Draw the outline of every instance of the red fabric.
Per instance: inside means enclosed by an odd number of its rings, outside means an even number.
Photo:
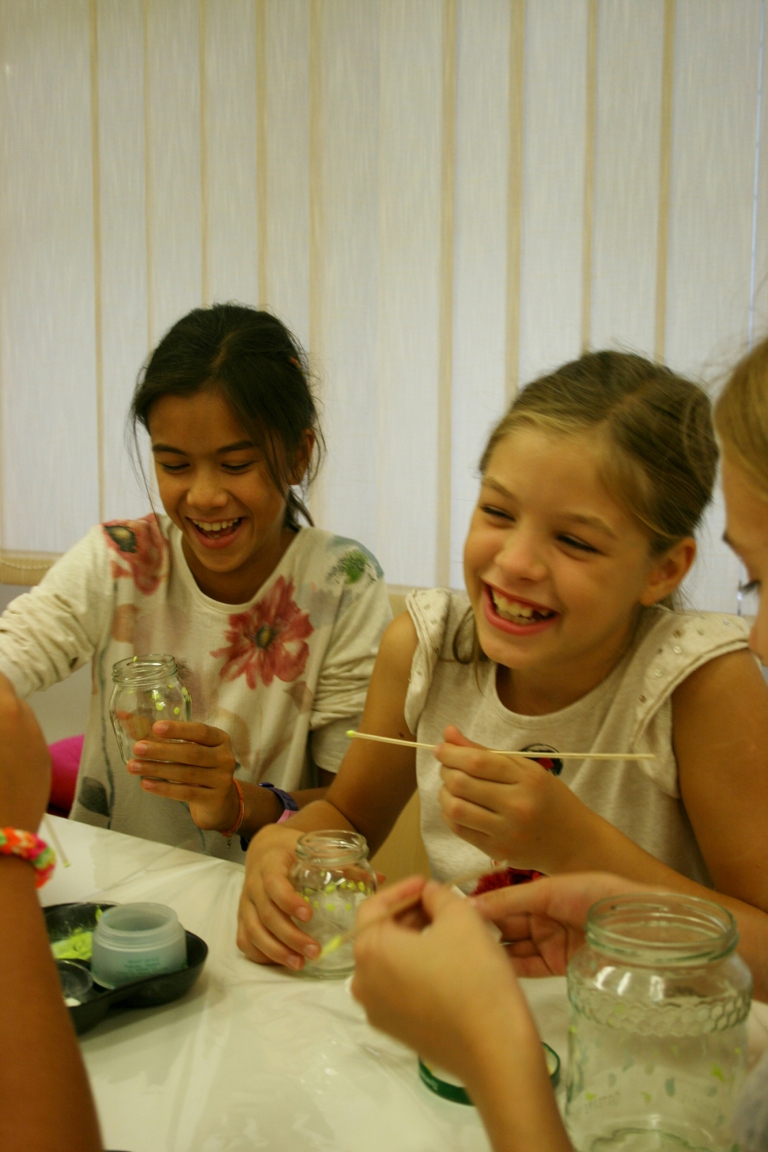
[[[52,780],[48,811],[55,815],[67,816],[73,804],[79,767],[85,735],[78,735],[57,741],[49,746],[52,763]]]

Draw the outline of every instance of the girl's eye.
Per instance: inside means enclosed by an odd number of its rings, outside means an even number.
[[[558,537],[559,540],[567,546],[584,552],[597,553],[597,549],[583,541],[568,535],[563,534]]]
[[[252,466],[252,462],[246,462],[244,463],[227,463],[223,465],[224,469],[228,472],[237,474],[244,471]]]
[[[164,472],[172,474],[178,473],[187,468],[187,463],[182,463],[173,465],[160,462],[160,466]]]
[[[740,583],[738,586],[738,591],[739,595],[747,595],[753,593],[758,592],[760,588],[760,580],[754,579],[746,583]]]
[[[510,513],[493,506],[481,505],[480,510],[488,516],[509,521],[513,520],[514,518]]]

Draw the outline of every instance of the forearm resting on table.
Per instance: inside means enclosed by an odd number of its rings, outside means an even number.
[[[734,896],[713,890],[682,875],[645,851],[607,822],[598,817],[594,834],[564,861],[558,872],[610,872],[648,888],[691,895],[712,901],[728,909],[737,921],[740,937],[739,952],[753,973],[755,998],[768,1001],[768,913]]]
[[[27,862],[5,858],[0,863],[0,900],[7,932],[0,981],[0,1042],[4,1056],[0,1060],[0,1147],[35,1152],[95,1152],[102,1147],[93,1102],[74,1030],[66,1009],[34,885],[34,872]]]

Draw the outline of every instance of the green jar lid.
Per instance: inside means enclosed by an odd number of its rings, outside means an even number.
[[[422,1082],[432,1091],[443,1098],[456,1103],[471,1105],[472,1101],[465,1087],[449,1073],[442,1069],[431,1069],[420,1056],[418,1060],[419,1074]],[[556,1052],[548,1044],[543,1043],[544,1054],[553,1090],[558,1086],[560,1075],[560,1060]]]

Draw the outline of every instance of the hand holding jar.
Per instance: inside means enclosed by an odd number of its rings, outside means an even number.
[[[233,781],[236,764],[229,737],[223,730],[191,720],[191,697],[179,677],[178,665],[172,656],[155,654],[121,660],[113,669],[114,687],[110,709],[113,724],[123,758],[130,773],[141,777],[141,788],[150,793],[187,803],[193,822],[203,830],[228,830],[237,822],[240,803]]]

